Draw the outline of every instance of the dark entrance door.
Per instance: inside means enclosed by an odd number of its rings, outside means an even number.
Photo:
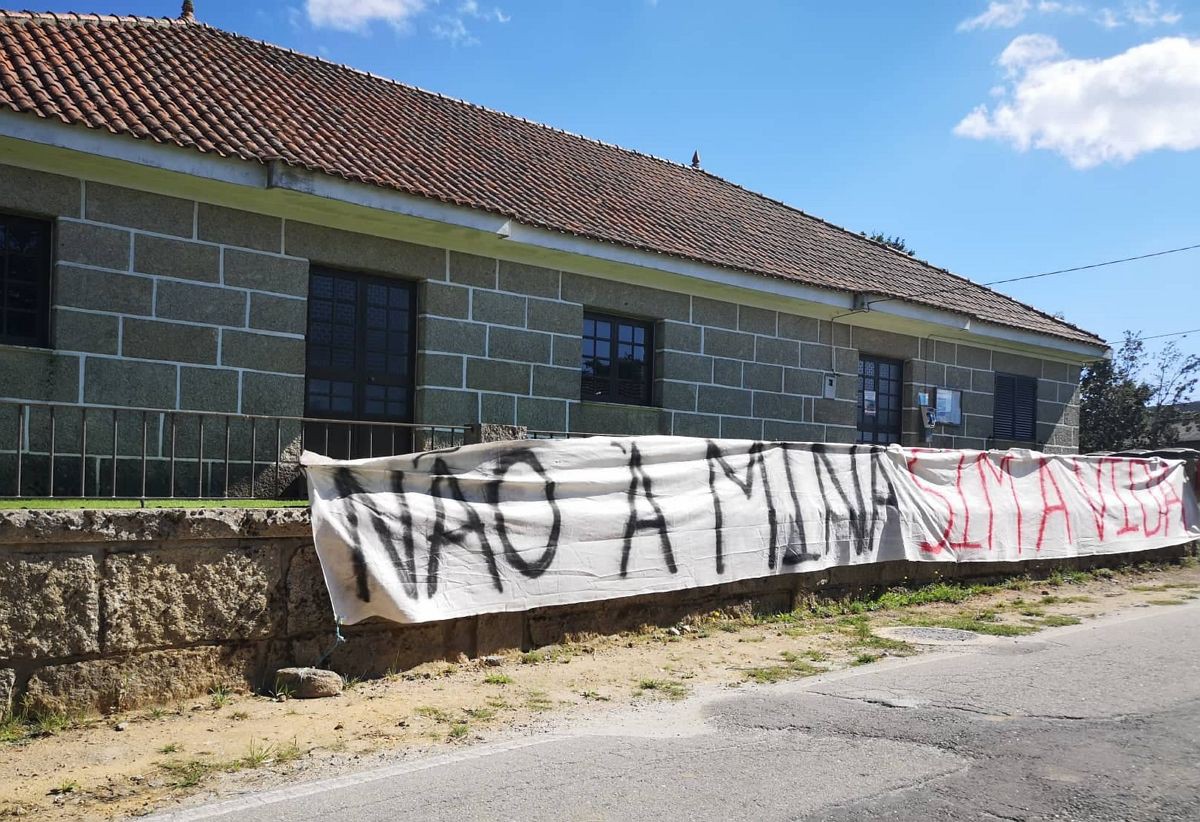
[[[899,443],[901,432],[901,396],[903,365],[901,361],[869,356],[860,356],[859,366],[858,417],[858,442],[884,444]]]
[[[315,267],[310,273],[306,377],[306,416],[354,423],[308,423],[305,427],[306,448],[337,458],[356,458],[404,453],[412,449],[408,429],[369,424],[373,422],[411,422],[414,365],[415,289],[411,283]]]

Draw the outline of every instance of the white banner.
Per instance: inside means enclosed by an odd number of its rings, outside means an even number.
[[[377,459],[340,462],[305,453],[315,542],[336,615],[348,625],[373,616],[406,623],[652,593],[846,565],[896,560],[957,562],[1004,561],[1138,551],[1185,543],[1200,537],[1195,481],[1181,460],[1061,456],[1025,451],[990,452],[662,437],[594,438],[506,442]]]

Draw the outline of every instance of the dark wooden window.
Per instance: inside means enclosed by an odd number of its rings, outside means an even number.
[[[901,427],[903,362],[878,357],[860,356],[858,369],[859,375],[857,441],[864,443],[889,444],[900,442]]]
[[[1037,380],[1029,377],[995,373],[993,438],[997,439],[1030,442],[1035,441],[1036,435]]]
[[[51,223],[43,220],[0,214],[0,343],[49,348],[49,330],[51,274]]]
[[[581,399],[599,401],[643,405],[650,405],[652,393],[653,326],[649,323],[585,311],[582,344],[582,366]]]
[[[415,341],[415,289],[411,283],[313,267],[310,274],[308,318],[305,414],[309,417],[366,422],[411,422]],[[392,430],[368,426],[330,428],[324,425],[306,426],[306,438],[312,450],[319,450],[328,439],[332,456],[377,456],[392,443]]]

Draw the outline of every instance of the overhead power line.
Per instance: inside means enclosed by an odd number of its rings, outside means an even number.
[[[986,287],[1093,269],[1179,253],[1200,249],[1200,243],[1128,257],[1050,271],[981,283],[972,283],[957,287],[931,290],[870,300],[866,302],[867,307],[876,303],[971,290],[982,286]]]
[[[1141,341],[1177,336],[1185,336],[1194,333],[1200,333],[1200,328],[1183,331],[1174,332],[1138,337]]]

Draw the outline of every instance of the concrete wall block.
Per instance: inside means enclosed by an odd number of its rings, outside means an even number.
[[[415,393],[415,417],[418,422],[434,424],[465,425],[479,422],[479,397],[478,392],[432,388],[418,388]]]
[[[539,297],[557,298],[559,294],[559,271],[505,260],[499,260],[499,290]]]
[[[957,365],[974,369],[991,370],[992,366],[992,352],[987,349],[960,344],[957,347]]]
[[[1038,378],[1042,377],[1042,361],[1034,358],[1000,351],[995,351],[992,358],[994,372],[1012,374]]]
[[[705,327],[703,335],[703,353],[711,356],[746,361],[753,360],[755,351],[755,338],[752,334]]]
[[[417,358],[417,384],[422,385],[450,387],[459,387],[463,386],[464,372],[463,357],[456,355],[445,355],[423,351]]]
[[[662,320],[673,320],[690,323],[691,298],[687,295],[564,272],[562,276],[561,299],[582,304],[588,309],[613,312]]]
[[[277,416],[302,416],[304,409],[305,381],[303,377],[260,373],[246,370],[242,375],[241,402],[241,414]]]
[[[739,330],[755,334],[773,337],[777,334],[778,328],[777,321],[778,317],[777,312],[743,305],[739,305],[739,313],[738,326]]]
[[[993,395],[970,391],[963,391],[961,400],[962,412],[969,414],[975,414],[988,416],[992,415],[994,407]]]
[[[784,370],[782,366],[752,363],[744,363],[743,368],[743,386],[748,389],[778,393],[782,392]]]
[[[809,423],[785,422],[777,420],[765,420],[763,438],[769,441],[798,442],[818,442],[823,441],[825,430],[825,425]]]
[[[945,366],[945,382],[938,384],[950,388],[960,390],[971,390],[973,373],[970,369],[954,366]]]
[[[788,367],[796,367],[799,363],[799,351],[800,343],[792,340],[764,337],[756,337],[755,358],[760,363],[776,364]]]
[[[224,329],[221,333],[221,364],[232,367],[295,374],[303,374],[305,370],[305,341],[301,339],[262,334],[246,331]]]
[[[707,385],[698,386],[696,410],[703,413],[749,417],[752,413],[753,393],[748,390]]]
[[[344,676],[363,677],[388,675],[411,668],[423,663],[445,658],[445,629],[443,623],[430,623],[406,626],[384,625],[373,623],[342,628],[347,641],[334,649],[326,665]],[[330,646],[331,636],[322,636],[292,640],[290,657],[295,664],[314,665]]]
[[[289,256],[307,258],[314,265],[325,265],[357,271],[391,274],[414,279],[444,280],[446,275],[446,250],[406,242],[288,220],[285,229],[285,251]]]
[[[692,353],[700,353],[702,349],[702,332],[701,327],[689,324],[669,321],[664,321],[658,324],[657,347]]]
[[[193,201],[89,181],[86,186],[85,217],[89,220],[187,238],[193,237],[195,205]]]
[[[911,367],[906,376],[911,377],[912,383],[926,387],[935,386],[947,386],[947,370],[950,366],[929,361],[911,361]],[[965,387],[970,389],[970,383]],[[967,372],[973,376],[973,372]]]
[[[139,234],[135,236],[133,270],[140,273],[215,283],[220,282],[220,265],[221,253],[219,247],[186,241]]]
[[[469,288],[435,281],[424,281],[421,286],[419,303],[421,307],[421,313],[442,317],[465,319],[469,317],[471,293]]]
[[[720,417],[712,415],[681,413],[675,413],[673,416],[672,435],[707,438],[720,438]]]
[[[516,424],[526,427],[531,430],[552,431],[567,431],[568,402],[563,400],[532,397],[516,397]]]
[[[1042,360],[1042,376],[1046,379],[1058,382],[1071,382],[1071,367],[1064,363],[1048,360]]]
[[[582,339],[578,336],[554,335],[552,342],[552,365],[563,367],[580,368],[582,360]]]
[[[430,317],[425,317],[418,324],[419,350],[447,353],[455,353],[476,356],[487,356],[486,345],[487,328],[482,324]]]
[[[789,368],[784,370],[784,392],[791,395],[823,396],[824,390],[824,372]]]
[[[480,288],[493,289],[497,288],[497,261],[492,258],[452,251],[449,254],[449,281]]]
[[[713,374],[713,358],[708,356],[669,351],[661,351],[656,358],[656,374],[661,377],[668,377],[673,380],[701,383],[711,383]]]
[[[289,638],[318,633],[332,633],[335,627],[332,606],[315,547],[311,544],[306,544],[295,550],[286,568],[286,619],[284,630]]]
[[[685,411],[695,411],[697,407],[697,385],[693,383],[685,383],[669,381],[660,381],[660,387],[661,407],[669,409]]]
[[[268,294],[254,293],[249,295],[250,302],[249,319],[251,328],[296,334],[305,334],[307,330],[307,302],[302,300]]]
[[[256,687],[267,686],[255,647],[206,647],[168,650],[129,655],[118,659],[100,659],[45,667],[38,670],[29,680],[25,696],[26,705],[35,712],[106,712],[131,710],[149,705],[170,703],[195,697],[217,687],[244,691],[248,683]]]
[[[118,340],[120,320],[115,316],[87,313],[56,307],[52,312],[53,342],[54,348],[61,351],[72,351],[114,355],[118,353]]]
[[[529,395],[530,383],[530,368],[529,364],[495,361],[484,359],[468,359],[466,365],[466,384],[468,388],[486,391]]]
[[[834,425],[855,426],[857,422],[857,407],[855,402],[824,399],[817,399],[814,403],[814,421]]]
[[[994,372],[977,370],[972,372],[972,379],[971,390],[976,392],[985,393],[990,395],[994,395]]]
[[[753,416],[768,419],[780,419],[798,422],[805,421],[805,403],[799,398],[786,394],[778,394],[762,392],[754,392]]]
[[[484,393],[480,395],[480,408],[479,417],[485,428],[492,427],[497,427],[507,430],[515,425],[516,415],[516,397],[510,394]],[[510,436],[505,436],[500,439],[514,439]],[[495,441],[493,440],[480,440],[484,441]]]
[[[1043,422],[1055,425],[1078,425],[1077,414],[1074,416],[1075,422],[1068,421],[1068,411],[1071,407],[1063,404],[1039,399],[1037,403],[1037,409],[1036,418],[1038,422]]]
[[[223,413],[238,413],[239,374],[234,370],[189,367],[181,366],[179,376],[179,408],[183,410],[205,411]]]
[[[472,296],[472,319],[477,322],[519,327],[526,327],[526,297],[499,292],[475,291]]]
[[[308,280],[309,264],[307,260],[275,256],[236,249],[225,248],[223,252],[223,262],[224,284],[231,286],[272,292],[305,298],[308,293]]]
[[[104,561],[105,594],[103,608],[102,650],[106,654],[212,642],[244,641],[274,637],[285,627],[283,582],[279,550],[266,542],[247,547],[179,545],[157,550],[109,554]]]
[[[1077,384],[1061,383],[1057,383],[1057,401],[1062,403],[1073,404],[1078,404],[1080,395],[1080,388]]]
[[[763,421],[758,419],[724,416],[720,418],[721,424],[721,438],[759,440],[763,439]]]
[[[527,325],[531,329],[580,338],[583,322],[583,311],[581,306],[575,304],[529,298],[527,309]]]
[[[108,311],[147,316],[153,313],[153,281],[143,277],[137,277],[119,273],[78,268],[70,265],[57,265],[54,274],[54,304],[61,306],[67,306],[100,311]]]
[[[957,348],[957,344],[941,340],[929,340],[930,346],[932,350],[927,358],[939,363],[951,365],[955,365],[958,359]]]
[[[100,580],[95,559],[90,555],[55,554],[50,552],[24,553],[5,549],[0,554],[0,659],[29,659],[71,656],[99,652]]]
[[[733,387],[741,387],[743,383],[743,363],[739,360],[714,358],[713,375],[713,380],[715,384]]]
[[[533,368],[533,396],[576,400],[580,399],[581,375],[579,367],[571,368],[564,368],[536,365]]]
[[[282,252],[282,220],[276,217],[203,203],[198,206],[197,221],[198,239],[238,247],[276,253]]]
[[[57,224],[55,233],[56,247],[56,262],[70,262],[122,271],[128,270],[130,263],[130,232],[114,228],[60,220]]]
[[[246,321],[247,293],[223,287],[205,286],[177,282],[163,281],[158,284],[156,297],[155,316],[160,318],[181,320],[227,326],[244,327]]]
[[[84,400],[89,403],[130,407],[172,409],[176,408],[177,378],[177,366],[173,364],[87,357],[84,366],[86,377],[84,388]]]
[[[832,370],[833,360],[833,348],[825,344],[807,343],[802,343],[801,348],[800,366],[804,368],[818,370],[825,372]]]
[[[569,417],[569,430],[576,432],[598,433],[620,435],[648,435],[668,433],[670,428],[670,413],[654,407],[604,403],[583,402],[571,405]]]
[[[857,441],[857,429],[853,426],[838,426],[830,424],[825,427],[824,441],[829,443],[852,444]]]
[[[49,217],[80,217],[80,181],[74,178],[0,164],[0,208],[26,213],[39,214]]]
[[[218,330],[214,328],[135,318],[125,318],[123,322],[122,355],[133,358],[204,364],[217,364],[217,340]]]
[[[489,330],[488,339],[488,353],[489,357],[532,363],[549,363],[551,359],[551,336],[545,333],[501,327],[494,327]]]
[[[918,337],[856,326],[853,330],[853,346],[863,353],[903,360],[920,358],[920,346]],[[953,357],[953,352],[948,352],[946,356]],[[935,344],[935,360],[938,348]]]
[[[819,342],[825,345],[831,345],[841,347],[856,347],[852,341],[852,327],[841,323],[835,323],[828,321],[820,321]]]
[[[475,646],[477,656],[493,655],[504,651],[522,649],[524,645],[525,613],[493,613],[478,615],[476,623]]]
[[[738,304],[693,296],[691,322],[697,325],[736,330],[738,326]]]
[[[962,436],[980,438],[991,438],[993,434],[994,422],[991,415],[963,414]]]
[[[818,342],[820,333],[819,322],[816,318],[780,313],[778,317],[778,336],[790,339],[809,342]]]

